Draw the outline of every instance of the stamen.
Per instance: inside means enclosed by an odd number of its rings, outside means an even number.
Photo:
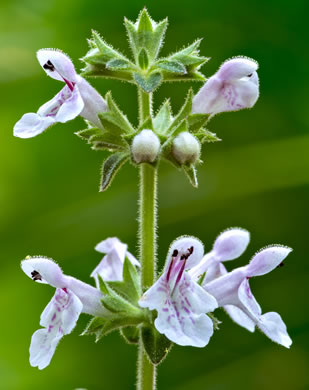
[[[170,274],[174,263],[174,259],[178,256],[178,252],[179,253],[177,249],[175,249],[172,254],[172,259],[170,264],[169,267],[167,275],[167,280],[168,282],[170,278]]]
[[[74,90],[74,86],[76,84],[67,80],[63,77],[61,76],[67,85],[70,90],[72,91]]]
[[[31,272],[31,276],[34,281],[40,280],[41,281],[42,281],[42,277],[39,272],[38,272],[34,270],[34,271]]]
[[[280,268],[284,266],[285,265],[284,262],[282,262],[276,267],[279,268]]]
[[[183,263],[179,272],[175,283],[175,287],[176,287],[182,276],[185,269],[186,262],[187,260],[193,252],[194,251],[194,247],[192,245],[189,249],[188,247],[187,253],[183,254],[180,259],[181,260],[183,260]]]
[[[54,71],[55,69],[54,65],[52,64],[50,60],[48,60],[43,66],[43,68],[47,70]]]

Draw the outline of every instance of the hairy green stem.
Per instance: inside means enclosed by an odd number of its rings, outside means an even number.
[[[155,279],[156,265],[156,225],[157,221],[156,214],[157,175],[156,168],[146,163],[140,164],[140,181],[139,204],[139,240],[141,271],[141,278],[143,291],[152,285]],[[142,341],[142,335],[140,335],[138,354],[137,379],[137,390],[156,390],[156,367],[150,362],[145,353]],[[139,123],[142,124],[144,120],[152,114],[152,95],[146,93],[139,88],[138,92],[139,112]]]
[[[139,113],[139,124],[141,125],[148,117],[152,115],[152,93],[148,93],[144,92],[141,88],[138,88],[138,93]]]

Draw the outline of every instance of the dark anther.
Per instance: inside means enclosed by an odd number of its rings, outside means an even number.
[[[42,277],[41,277],[40,273],[34,270],[34,271],[31,272],[32,279],[35,281],[39,280],[42,281]]]
[[[253,74],[252,73],[247,76],[247,77],[251,77]]]
[[[55,69],[53,64],[52,64],[50,60],[48,60],[43,66],[43,68],[47,70],[54,71]]]
[[[183,254],[180,259],[180,260],[184,260],[187,259],[187,255],[185,254]]]
[[[178,255],[178,251],[179,250],[175,249],[172,254],[172,257],[177,257]]]
[[[192,252],[193,254],[194,248],[192,245],[188,250],[191,256]]]
[[[276,267],[279,268],[280,268],[284,266],[284,263],[282,262]]]

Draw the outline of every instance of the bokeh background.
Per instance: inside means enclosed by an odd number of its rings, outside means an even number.
[[[58,47],[71,55],[78,69],[81,65],[78,60],[87,50],[86,40],[92,28],[97,30],[115,47],[129,54],[123,23],[123,15],[135,20],[140,9],[146,4],[155,21],[168,16],[170,24],[162,54],[167,54],[202,36],[201,53],[212,58],[202,69],[207,76],[212,75],[226,58],[240,54],[256,58],[260,64],[261,96],[254,109],[216,116],[208,128],[222,137],[223,142],[206,146],[203,151],[204,165],[199,168],[199,190],[193,189],[183,175],[166,163],[161,163],[159,175],[159,257],[162,266],[169,243],[181,234],[192,234],[202,239],[208,250],[219,231],[231,226],[241,226],[252,232],[252,241],[245,255],[227,266],[232,267],[245,264],[256,250],[268,244],[281,243],[295,248],[283,267],[250,283],[264,311],[278,311],[286,322],[294,343],[289,351],[275,344],[258,332],[252,334],[234,324],[223,312],[216,312],[223,322],[207,348],[175,347],[159,370],[159,390],[209,389],[213,390],[238,389],[309,389],[309,383],[308,254],[309,135],[308,96],[308,0],[166,1],[115,0],[110,2],[98,0],[0,0],[0,73],[1,95],[0,198],[0,308],[0,390],[7,390],[134,389],[136,348],[124,344],[116,332],[95,345],[93,338],[78,337],[89,318],[82,316],[75,331],[61,342],[49,367],[43,371],[30,367],[28,360],[30,337],[39,326],[39,316],[53,294],[52,287],[32,283],[20,269],[20,260],[29,254],[47,255],[58,261],[66,272],[91,283],[90,273],[101,258],[94,250],[94,245],[108,236],[118,236],[136,253],[137,172],[130,164],[124,168],[106,193],[98,193],[100,166],[105,154],[93,151],[72,132],[85,127],[80,118],[65,125],[59,124],[40,136],[27,141],[12,137],[13,124],[26,112],[34,112],[63,86],[46,76],[36,61],[35,51],[43,47]],[[103,93],[111,89],[120,106],[135,124],[137,112],[135,87],[114,81],[93,80],[93,85]],[[175,111],[181,106],[189,84],[167,84],[155,93],[155,109],[168,95]]]

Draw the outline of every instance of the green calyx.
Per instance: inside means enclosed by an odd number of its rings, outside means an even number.
[[[87,54],[81,59],[86,65],[82,71],[82,75],[117,79],[123,81],[135,84],[148,94],[157,89],[162,83],[174,81],[206,81],[205,77],[199,70],[202,65],[209,60],[208,58],[200,56],[198,50],[201,40],[197,40],[192,44],[164,58],[159,58],[159,53],[163,43],[168,23],[167,18],[159,22],[155,22],[150,16],[145,7],[140,13],[138,18],[135,23],[125,18],[124,23],[128,38],[129,45],[133,55],[133,59],[130,59],[104,41],[96,31],[92,31],[92,36],[88,41],[90,48]]]
[[[101,173],[100,191],[105,191],[111,184],[116,175],[124,164],[128,161],[135,166],[144,163],[156,166],[161,159],[167,160],[184,173],[194,187],[198,187],[197,174],[197,166],[201,163],[200,154],[201,146],[205,143],[221,141],[215,134],[205,128],[210,118],[208,114],[192,114],[193,91],[190,89],[183,105],[177,114],[173,115],[169,100],[164,101],[157,113],[153,116],[151,108],[141,116],[142,120],[138,127],[134,127],[119,108],[113,99],[110,92],[105,95],[108,110],[99,114],[101,126],[95,127],[88,123],[88,128],[75,133],[81,138],[87,141],[93,150],[100,151],[105,151],[112,154],[104,158]],[[87,76],[96,76],[117,79],[135,84],[138,88],[139,94],[151,100],[152,94],[161,84],[167,81],[205,81],[205,77],[200,72],[200,67],[209,59],[199,55],[199,46],[202,40],[197,40],[193,43],[172,54],[163,58],[159,57],[167,27],[167,18],[157,23],[150,16],[145,7],[140,13],[135,23],[125,18],[124,22],[132,55],[131,59],[109,45],[97,32],[93,31],[89,41],[90,50],[82,60],[86,65],[83,74]],[[151,142],[151,137],[147,140],[145,130],[153,132]],[[143,137],[135,138],[143,131]]]

